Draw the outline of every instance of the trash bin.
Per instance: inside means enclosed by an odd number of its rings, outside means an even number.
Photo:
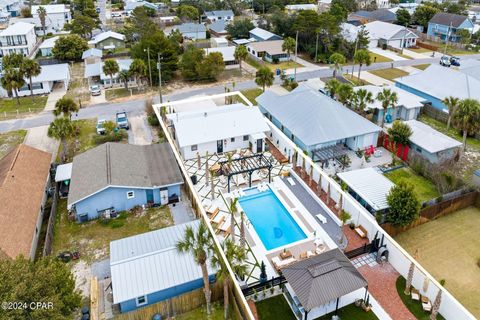
[[[281,69],[277,68],[276,71],[276,75],[279,76],[281,75]]]
[[[195,185],[197,184],[197,176],[196,175],[192,175],[191,178],[192,183]]]
[[[155,314],[152,318],[152,320],[161,320],[162,318],[160,314]]]

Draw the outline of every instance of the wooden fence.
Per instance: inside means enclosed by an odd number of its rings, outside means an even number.
[[[202,288],[192,291],[165,301],[159,302],[155,304],[141,308],[137,310],[121,314],[115,317],[116,320],[140,320],[151,319],[156,314],[160,314],[164,318],[172,317],[195,309],[200,307],[205,306],[205,296]],[[221,282],[217,280],[211,287],[212,294],[211,299],[212,303],[223,299],[223,286]],[[230,299],[230,304],[235,304],[235,299]]]
[[[45,237],[45,241],[43,251],[43,255],[44,257],[50,255],[52,252],[52,248],[53,232],[56,216],[57,207],[59,194],[58,191],[58,186],[59,185],[55,184],[54,192],[52,202],[49,219],[48,221],[46,234]]]
[[[420,217],[408,226],[404,227],[396,227],[389,223],[385,223],[381,225],[386,232],[392,236],[395,236],[410,229],[438,218],[455,212],[470,206],[480,206],[480,195],[478,191],[474,191],[459,196],[455,198],[443,201],[425,208],[420,211]]]
[[[448,120],[448,113],[445,112],[434,107],[429,104],[426,104],[421,110],[421,112],[429,117],[439,121],[446,124]]]
[[[438,50],[438,46],[428,44],[417,40],[417,42],[416,43],[418,47],[424,48],[429,50],[436,51]]]

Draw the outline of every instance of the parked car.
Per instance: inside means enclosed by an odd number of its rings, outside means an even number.
[[[122,17],[122,13],[120,12],[112,12],[111,15],[112,19],[114,17]]]
[[[105,119],[100,119],[97,121],[96,130],[97,134],[105,134],[105,129],[104,125],[106,121]]]
[[[447,67],[450,67],[451,65],[450,58],[447,56],[442,56],[440,60],[440,65]]]
[[[90,91],[92,96],[97,96],[101,95],[101,89],[99,85],[94,85],[90,86]]]
[[[450,61],[451,65],[456,66],[460,66],[460,58],[458,57],[452,56],[450,59]]]
[[[117,112],[116,115],[116,119],[117,127],[120,129],[124,129],[129,130],[129,125],[128,118],[126,112]]]

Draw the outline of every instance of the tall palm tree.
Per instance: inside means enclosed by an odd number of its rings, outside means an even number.
[[[4,71],[3,78],[5,79],[5,83],[9,83],[8,87],[13,91],[17,100],[17,104],[20,105],[20,101],[18,91],[21,88],[25,85],[25,81],[24,78],[23,73],[19,68],[8,68]]]
[[[338,90],[337,95],[338,93],[338,101],[345,105],[350,106],[351,101],[353,97],[354,91],[353,93],[353,88],[350,84],[344,83],[343,83],[339,86]]]
[[[468,134],[472,134],[478,132],[480,129],[480,101],[473,99],[464,99],[460,101],[460,102],[453,116],[457,128],[463,132],[463,150],[466,151],[466,139]]]
[[[260,86],[262,86],[263,92],[265,91],[265,86],[269,87],[273,84],[274,78],[274,73],[267,67],[261,67],[256,73],[255,83]]]
[[[138,58],[133,60],[129,68],[129,71],[131,75],[135,78],[135,81],[137,85],[137,87],[141,87],[141,80],[146,74],[146,65],[144,61]]]
[[[396,105],[398,101],[398,97],[396,92],[391,90],[391,89],[384,88],[381,92],[378,93],[376,99],[380,102],[381,102],[383,110],[383,115],[381,121],[381,126],[383,129],[388,108],[390,107],[394,108]]]
[[[237,202],[238,204],[238,198],[230,199],[229,210],[231,214],[231,238],[234,243],[235,241],[235,215],[238,211]]]
[[[74,128],[73,124],[69,118],[65,117],[60,117],[51,122],[47,133],[48,137],[53,138],[60,141],[62,145],[62,152],[60,158],[61,163],[65,162],[65,158],[68,153],[68,148],[67,139],[73,136],[74,132]]]
[[[245,249],[246,245],[245,227],[245,213],[242,211],[241,210],[240,217],[241,220],[240,225],[240,247],[244,249]]]
[[[447,126],[447,130],[449,129],[451,124],[451,120],[459,103],[460,103],[460,99],[452,96],[448,96],[450,97],[446,97],[442,102],[448,107],[448,115]]]
[[[244,249],[236,245],[232,240],[228,239],[221,243],[221,247],[235,275],[236,275],[241,279],[243,279],[247,273],[247,266],[245,263],[246,257],[246,253]],[[224,318],[227,319],[229,318],[229,291],[232,281],[228,270],[223,261],[219,256],[219,254],[212,256],[212,261],[211,263],[213,267],[218,269],[217,275],[217,279],[223,283],[224,305]]]
[[[42,27],[43,33],[45,36],[46,34],[46,29],[45,31],[46,25],[46,19],[47,13],[45,7],[41,6],[37,9],[37,13]]]
[[[109,60],[105,60],[103,67],[103,71],[106,75],[110,76],[111,82],[111,87],[113,87],[113,75],[114,75],[119,72],[119,67],[118,62],[112,59],[107,59]]]
[[[368,106],[368,104],[370,104],[374,102],[373,96],[372,92],[369,91],[365,89],[358,89],[354,95],[354,100],[353,98],[355,109],[362,114],[364,114],[365,110]]]
[[[241,63],[247,58],[248,54],[247,48],[243,45],[240,45],[235,48],[234,57],[235,59],[239,61],[239,65],[240,69],[242,68]]]
[[[11,84],[8,80],[7,78],[3,77],[0,78],[0,83],[3,89],[4,88],[7,92],[8,97],[11,97],[13,94],[13,88]]]
[[[207,264],[208,259],[213,247],[213,243],[211,235],[203,222],[203,220],[195,231],[190,225],[185,230],[184,239],[180,241],[176,244],[176,247],[179,252],[185,253],[187,252],[192,254],[197,264],[201,267],[204,284],[204,291],[207,309],[207,314],[211,315],[211,294]]]
[[[24,76],[29,78],[30,91],[32,99],[33,100],[34,100],[33,91],[32,78],[41,74],[41,67],[37,61],[32,59],[26,58],[25,58],[22,63],[21,67],[22,73],[23,71]]]
[[[57,117],[61,115],[70,119],[72,114],[77,112],[79,111],[79,107],[72,98],[71,98],[64,96],[56,102],[55,107],[54,111],[53,109],[53,114]]]
[[[336,79],[331,79],[325,83],[325,88],[328,92],[329,93],[331,98],[335,98],[336,95],[340,86],[341,86],[341,82]]]
[[[340,54],[342,53],[335,52],[329,57],[329,61],[332,65],[333,64],[334,69],[333,74],[333,78],[336,78],[337,73],[341,66],[342,65],[346,63],[346,59],[344,55]]]
[[[361,49],[356,52],[354,56],[354,61],[359,64],[358,76],[358,80],[360,80],[360,75],[363,64],[366,64],[368,67],[371,63],[371,57],[368,51],[364,49]]]
[[[295,51],[296,43],[295,39],[294,39],[290,37],[286,37],[283,42],[282,46],[282,50],[287,53],[289,59],[290,61],[290,54]]]
[[[128,70],[122,70],[118,73],[118,77],[120,81],[124,83],[125,89],[128,90],[128,82],[130,78],[130,74]]]

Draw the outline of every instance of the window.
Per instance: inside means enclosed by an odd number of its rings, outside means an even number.
[[[243,141],[248,141],[249,137],[248,135],[244,135],[243,137]]]
[[[142,306],[147,304],[148,302],[146,296],[141,296],[137,298],[136,299],[136,305],[138,306]]]
[[[191,147],[191,151],[197,151],[198,149],[198,145],[192,145]]]
[[[294,135],[292,133],[291,138],[291,140],[294,141],[295,139]]]
[[[131,199],[135,197],[134,191],[128,191],[127,194],[127,199]]]
[[[230,140],[232,143],[235,142],[235,138],[233,136]]]
[[[281,125],[281,131],[284,132],[284,127],[285,126]]]

